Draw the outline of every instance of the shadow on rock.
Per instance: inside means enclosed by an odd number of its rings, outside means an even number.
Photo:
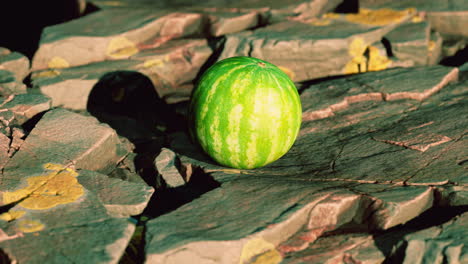
[[[191,168],[190,179],[182,186],[170,188],[165,185],[161,176],[156,167],[156,157],[161,154],[163,147],[168,147],[172,134],[187,134],[186,117],[179,109],[186,109],[186,103],[181,105],[168,105],[160,98],[154,85],[148,77],[138,72],[132,71],[116,71],[105,74],[93,88],[89,96],[87,107],[88,112],[94,116],[101,122],[109,125],[121,136],[127,138],[135,147],[134,151],[136,155],[134,159],[135,170],[145,181],[149,185],[157,189],[144,215],[155,217],[173,210],[180,206],[213,189],[219,187],[219,183],[201,170],[195,167]],[[180,164],[171,164],[172,168],[183,169]],[[189,142],[182,142],[182,145],[194,145]]]
[[[449,221],[455,217],[468,211],[468,206],[457,206],[453,207],[434,207],[426,211],[419,216],[402,225],[396,226],[387,230],[374,234],[374,240],[376,245],[387,259],[382,263],[386,264],[395,263],[403,263],[405,258],[407,242],[405,240],[405,236],[432,227],[439,226]]]

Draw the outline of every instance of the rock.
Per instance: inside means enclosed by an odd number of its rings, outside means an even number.
[[[0,55],[0,70],[6,70],[15,73],[15,78],[20,82],[22,82],[29,73],[30,72],[29,67],[29,59],[23,55],[17,52],[13,52],[5,55]]]
[[[148,203],[154,191],[152,187],[147,186],[145,182],[133,182],[107,177],[109,176],[93,172],[88,172],[87,174],[79,178],[81,184],[87,187],[87,190],[96,193],[100,201],[106,209],[109,215],[115,217],[128,217],[141,214]]]
[[[295,81],[302,81],[335,75],[381,70],[392,66],[392,62],[384,50],[380,50],[375,45],[388,33],[400,24],[414,15],[411,10],[382,14],[382,19],[374,19],[363,15],[347,16],[330,15],[326,18],[307,23],[290,21],[276,24],[250,32],[244,32],[227,36],[225,46],[219,59],[235,56],[251,56],[266,60],[280,67]]]
[[[15,155],[5,168],[2,176],[5,182],[8,178],[9,182],[5,187],[9,186],[11,188],[20,182],[22,175],[29,175],[43,171],[43,164],[51,163],[62,164],[65,166],[72,166],[77,169],[87,169],[105,173],[111,171],[116,165],[128,152],[120,141],[115,131],[106,125],[100,124],[95,118],[84,116],[61,109],[54,109],[45,114],[27,137],[20,150]]]
[[[435,260],[445,261],[455,263],[465,263],[468,259],[468,252],[464,246],[467,242],[468,213],[465,213],[447,222],[440,226],[433,227],[409,234],[404,236],[404,240],[398,245],[405,250],[404,258],[402,263],[427,263]]]
[[[46,28],[42,35],[39,49],[35,54],[32,63],[32,71],[51,68],[65,68],[107,60],[115,60],[126,59],[137,53],[151,43],[157,43],[167,38],[178,38],[191,35],[197,35],[202,26],[202,15],[195,13],[173,13],[167,10],[141,9],[105,9],[76,20]],[[113,23],[107,23],[111,19]]]
[[[442,40],[438,34],[439,33],[431,33],[429,23],[425,22],[417,22],[415,23],[408,23],[400,26],[385,36],[385,39],[388,40],[388,44],[390,47],[392,55],[399,59],[404,61],[406,60],[413,64],[411,66],[422,65],[434,65],[440,60],[442,45]],[[429,37],[433,35],[433,39]]]
[[[463,136],[466,121],[455,117],[466,113],[463,98],[467,91],[465,83],[456,84],[459,72],[457,68],[435,66],[431,67],[392,69],[314,83],[300,88],[304,111],[302,129],[294,146],[284,157],[269,165],[255,170],[237,170],[216,165],[195,147],[175,136],[171,147],[179,156],[182,163],[200,167],[221,185],[188,204],[148,222],[146,236],[147,261],[153,263],[179,263],[189,260],[208,263],[215,258],[218,263],[249,263],[267,259],[273,263],[315,261],[319,264],[334,260],[379,262],[389,258],[392,246],[374,245],[372,233],[395,230],[438,205],[466,205],[464,183],[465,173],[459,157],[465,156]],[[325,238],[324,243],[340,243],[334,252],[330,252],[328,247],[322,248],[317,239],[332,232],[348,229],[361,231],[362,235]],[[458,239],[454,244],[463,242]]]
[[[15,73],[5,70],[1,70],[0,68],[0,96],[5,97],[13,94],[17,94],[26,93],[26,86],[17,79],[16,78]]]
[[[58,164],[44,164],[43,173],[29,176],[27,181],[29,185],[19,189],[15,188],[11,189],[2,186],[2,199],[4,204],[11,205],[11,209],[0,215],[0,247],[13,260],[24,263],[57,262],[67,261],[78,262],[84,261],[108,263],[116,263],[122,255],[133,233],[135,225],[125,218],[130,214],[139,214],[145,206],[152,192],[152,188],[115,179],[110,179],[105,175],[85,170],[77,171]],[[34,254],[39,250],[48,254]],[[70,239],[84,236],[84,239]],[[117,197],[114,191],[119,191]]]
[[[0,247],[8,256],[10,260],[25,263],[61,262],[65,261],[80,262],[84,260],[91,263],[116,263],[123,254],[134,232],[135,224],[129,221],[128,217],[142,213],[154,190],[143,182],[131,182],[109,177],[95,171],[111,172],[128,152],[117,136],[114,130],[105,125],[99,124],[95,118],[84,116],[61,109],[55,109],[47,112],[34,127],[21,145],[19,141],[23,135],[13,128],[13,139],[8,147],[15,148],[20,144],[19,149],[2,168],[0,193],[2,209],[0,216]]]
[[[180,10],[189,9],[193,9],[197,10],[202,9],[243,10],[254,10],[260,12],[266,19],[270,23],[274,23],[289,17],[297,17],[304,19],[315,17],[334,9],[342,2],[339,0],[328,1],[320,0],[305,0],[271,1],[259,0],[253,1],[243,0],[234,2],[222,0],[212,0],[194,3],[192,0],[184,0],[175,2],[171,1],[158,1],[158,2],[143,0],[137,1],[121,0],[112,2],[101,0],[93,0],[92,3],[98,7],[103,9],[114,8],[144,8],[175,9]]]
[[[28,93],[26,94],[22,94],[12,95],[4,99],[0,99],[0,116],[4,121],[2,126],[7,127],[17,125],[22,125],[37,115],[50,109],[51,107],[51,99],[41,94]]]
[[[160,153],[155,160],[155,166],[158,172],[161,176],[164,182],[167,187],[172,188],[182,186],[188,181],[184,177],[179,170],[180,162],[178,158],[174,152],[167,148],[163,148]]]
[[[176,40],[150,45],[146,50],[133,55],[129,59],[100,62],[83,66],[34,72],[32,78],[33,85],[39,88],[41,92],[52,98],[53,106],[60,106],[71,109],[82,110],[86,109],[90,94],[100,83],[108,87],[103,96],[110,97],[120,94],[124,97],[111,100],[125,100],[127,93],[121,89],[129,89],[129,85],[135,86],[133,90],[144,89],[135,84],[135,76],[142,76],[138,79],[149,79],[158,96],[170,101],[174,97],[188,98],[193,87],[192,82],[197,75],[199,70],[212,53],[206,40],[196,39],[189,40]]]
[[[388,1],[384,0],[380,1],[370,0],[360,0],[359,3],[361,8],[386,8],[401,9],[412,8],[418,11],[420,15],[417,20],[427,20],[431,26],[431,29],[436,31],[441,34],[443,38],[446,42],[450,42],[454,40],[460,40],[465,39],[468,35],[468,31],[464,25],[466,25],[468,21],[468,4],[462,0],[448,0],[433,2],[403,0],[405,1]]]
[[[231,10],[216,10],[216,9],[212,11],[208,9],[208,11],[203,12],[209,17],[209,35],[217,37],[228,34],[233,33],[240,32],[247,29],[256,27],[261,25],[261,16],[259,12],[255,11],[234,11],[228,12]]]

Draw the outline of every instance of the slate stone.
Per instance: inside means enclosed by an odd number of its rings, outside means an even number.
[[[414,14],[409,11],[395,12],[390,18],[384,17],[380,20],[370,20],[366,17],[337,17],[333,16],[325,22],[315,24],[291,21],[279,23],[253,31],[229,35],[227,39],[219,60],[234,56],[251,56],[266,60],[280,67],[295,81],[301,81],[330,76],[386,69],[392,65],[392,61],[388,57],[384,50],[383,54],[375,45],[388,33],[394,29],[398,24],[407,20]]]
[[[98,7],[103,9],[114,8],[160,8],[181,10],[188,9],[205,9],[209,8],[226,9],[254,10],[260,12],[261,16],[265,16],[269,23],[273,23],[291,17],[309,18],[318,16],[322,14],[330,11],[336,8],[342,2],[339,0],[328,1],[320,0],[301,0],[273,1],[257,0],[253,1],[245,0],[238,1],[212,0],[194,3],[192,0],[172,1],[157,1],[157,2],[145,0],[134,1],[124,0],[115,1],[93,0],[92,3]]]
[[[399,246],[403,247],[405,251],[404,258],[402,263],[435,263],[439,262],[456,263],[464,263],[468,261],[468,252],[465,245],[468,243],[467,236],[468,238],[468,213],[465,213],[452,220],[447,222],[440,226],[436,226],[406,235]]]
[[[380,262],[389,257],[373,244],[369,233],[395,229],[439,205],[466,206],[465,173],[459,157],[466,157],[462,140],[467,121],[455,117],[466,114],[466,83],[457,83],[459,69],[436,66],[430,67],[391,69],[320,82],[300,88],[304,111],[302,129],[294,146],[284,157],[269,165],[255,170],[241,170],[226,168],[215,164],[180,134],[174,135],[171,147],[180,157],[181,163],[199,167],[222,185],[172,212],[148,221],[146,235],[147,263],[178,263],[190,260],[211,263],[249,263],[266,260],[272,263],[286,262],[299,263],[305,259],[319,263],[335,260]],[[349,227],[363,231],[361,236],[342,236],[336,251],[326,252],[316,240],[328,233]]]
[[[3,119],[3,123],[0,126],[6,127],[13,126],[22,125],[29,120],[39,114],[50,109],[51,107],[51,99],[41,94],[28,93],[26,94],[22,94],[12,95],[6,98],[0,98],[0,118]]]
[[[392,8],[397,9],[410,8],[414,8],[424,13],[432,28],[443,35],[448,38],[464,38],[468,36],[468,32],[465,26],[468,21],[468,4],[463,0],[447,0],[431,2],[433,1],[421,1],[423,0],[415,1],[408,0],[400,1],[390,1],[382,0],[384,1],[365,0],[363,1],[359,1],[360,7],[371,8]]]
[[[95,192],[110,216],[117,217],[127,217],[141,214],[148,203],[154,191],[152,187],[147,186],[145,182],[133,182],[107,177],[109,176],[93,172],[88,172],[86,175],[80,176],[79,181],[90,191]]]
[[[86,109],[90,94],[99,82],[104,82],[118,72],[138,73],[151,81],[159,96],[170,102],[174,102],[173,98],[180,100],[188,98],[193,87],[192,81],[196,78],[199,70],[212,53],[206,40],[198,39],[189,39],[185,40],[176,40],[149,45],[146,50],[133,55],[129,59],[100,62],[83,66],[34,72],[32,76],[32,82],[34,86],[40,89],[42,93],[52,98],[53,105],[71,109],[82,110]],[[115,90],[112,94],[122,94],[125,98],[125,91],[119,90],[129,88],[125,86],[135,85],[136,81],[132,79],[126,81],[125,76],[117,77],[121,83],[115,84],[109,83],[105,84]],[[107,97],[111,97],[111,91]]]
[[[174,13],[168,10],[140,9],[104,9],[81,18],[46,28],[43,32],[38,50],[35,54],[32,63],[32,71],[50,68],[64,68],[92,63],[107,60],[113,60],[126,59],[144,49],[148,42],[156,43],[166,38],[177,38],[198,34],[202,26],[202,15],[195,13]]]
[[[22,82],[29,73],[30,71],[29,59],[25,56],[20,53],[16,52],[13,52],[8,54],[2,55],[0,55],[0,69],[2,70],[6,70],[14,73],[15,75],[16,80]]]
[[[19,202],[14,202],[12,207],[6,212],[0,215],[0,248],[9,255],[10,259],[23,263],[55,263],[88,261],[92,263],[117,263],[131,238],[135,227],[126,217],[130,214],[139,214],[145,205],[140,205],[148,201],[153,189],[143,185],[127,183],[119,180],[109,179],[106,175],[84,170],[77,171],[62,165],[49,163],[44,165],[44,170],[42,174],[28,176],[23,180],[30,185],[19,189],[6,189],[2,185],[2,201],[8,203],[24,196]],[[114,191],[118,191],[119,197],[115,197]],[[39,250],[45,254],[34,254]],[[81,235],[87,238],[78,239]]]
[[[0,248],[8,255],[11,260],[23,263],[61,263],[66,262],[117,263],[124,252],[135,229],[135,223],[128,220],[130,216],[141,214],[149,201],[154,190],[143,182],[132,182],[110,177],[95,171],[111,172],[128,152],[117,136],[114,130],[105,125],[98,123],[95,118],[84,116],[61,109],[55,109],[47,112],[34,127],[16,152],[5,165],[0,176],[1,187],[0,192],[2,211],[0,215]],[[10,148],[15,146],[15,130],[13,130],[13,138]]]
[[[0,96],[5,97],[13,94],[17,94],[26,93],[26,85],[25,85],[17,79],[16,78],[16,74],[10,71],[0,69]]]
[[[27,137],[19,152],[17,152],[4,169],[2,177],[3,184],[7,187],[12,188],[20,183],[21,176],[25,174],[29,175],[43,171],[42,164],[51,163],[64,164],[64,166],[72,166],[77,169],[87,169],[105,173],[111,171],[116,165],[129,151],[120,141],[115,131],[108,126],[100,123],[93,117],[88,117],[73,113],[63,109],[54,109],[45,114]]]
[[[216,9],[212,10],[208,9],[207,11],[201,11],[209,18],[209,35],[216,37],[232,33],[241,32],[241,31],[256,27],[261,25],[262,20],[260,12],[254,11],[238,11],[234,10],[230,12],[227,8],[227,10],[218,10]]]
[[[154,163],[156,168],[158,172],[161,176],[164,182],[167,187],[172,188],[182,186],[186,183],[186,180],[179,170],[180,162],[178,158],[175,153],[171,150],[166,148],[162,148],[161,152],[159,154],[156,158]]]
[[[340,234],[332,236],[321,237],[310,246],[302,251],[290,253],[285,255],[284,260],[280,263],[328,263],[332,262],[341,263],[383,263],[385,260],[385,256],[375,244],[373,235],[363,233],[350,233],[348,234]]]
[[[437,37],[437,33],[433,33],[434,37],[434,40],[431,39],[430,25],[426,22],[417,22],[415,23],[408,23],[400,26],[385,36],[391,48],[392,55],[401,60],[406,60],[413,64],[410,66],[429,65],[434,65],[439,61],[442,47],[442,39]]]

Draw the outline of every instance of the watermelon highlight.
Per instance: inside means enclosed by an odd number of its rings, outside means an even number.
[[[264,166],[278,159],[288,152],[295,141],[300,128],[302,117],[302,108],[298,92],[294,84],[286,74],[276,66],[268,62],[253,57],[232,57],[220,61],[211,66],[201,77],[192,95],[189,108],[190,132],[193,138],[200,144],[204,151],[218,163],[225,166],[242,169],[251,169]]]

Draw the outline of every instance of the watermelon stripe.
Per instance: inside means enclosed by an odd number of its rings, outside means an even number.
[[[241,155],[242,151],[245,147],[245,140],[241,132],[242,117],[246,116],[245,113],[249,112],[249,106],[243,103],[246,97],[245,94],[248,93],[248,87],[251,87],[252,74],[255,69],[256,68],[249,65],[246,65],[242,72],[236,73],[231,76],[233,80],[230,91],[226,96],[232,104],[230,107],[226,107],[225,119],[227,127],[226,134],[222,137],[226,139],[222,152],[226,154],[224,158],[226,161],[230,161],[230,166],[235,167],[241,166]]]
[[[282,148],[278,147],[277,150],[276,155],[280,155],[286,151],[291,147],[289,143],[291,142],[295,132],[296,128],[295,124],[297,123],[293,117],[297,115],[294,103],[295,99],[292,93],[285,91],[284,86],[281,90],[281,96],[283,99],[283,104],[289,104],[285,106],[287,107],[283,107],[283,113],[284,115],[282,120],[285,120],[289,122],[283,122],[283,126],[280,131],[284,133],[285,140],[284,140]],[[281,87],[278,78],[281,78],[281,75],[277,74],[276,75],[272,75],[275,80],[278,87]],[[275,160],[280,157],[275,156]],[[295,91],[295,86],[293,86],[293,87]],[[283,82],[284,84],[284,79]],[[285,82],[288,83],[290,82]]]
[[[201,95],[200,97],[204,102],[204,106],[202,106],[201,111],[201,121],[204,122],[209,109],[210,109],[213,98],[217,91],[221,91],[224,92],[223,89],[219,89],[220,85],[219,86],[220,83],[225,81],[232,74],[236,71],[245,67],[244,65],[240,65],[238,66],[233,68],[228,71],[223,77],[216,79],[216,77],[214,74],[212,79],[206,80],[206,86],[210,87],[208,88],[210,89],[199,89],[202,90],[206,90],[205,94]]]
[[[220,164],[237,168],[253,168],[262,166],[279,158],[289,150],[297,135],[301,120],[301,110],[300,99],[294,84],[280,69],[269,63],[258,59],[246,57],[228,58],[217,63],[208,69],[202,77],[193,94],[189,112],[194,134],[205,151]]]
[[[201,144],[204,150],[208,152],[213,152],[217,154],[223,153],[222,149],[224,136],[218,128],[220,126],[224,126],[223,121],[227,118],[220,113],[221,106],[225,105],[224,100],[229,99],[222,95],[229,89],[223,89],[228,86],[230,79],[226,78],[230,75],[233,75],[237,73],[241,73],[244,65],[240,65],[229,70],[225,78],[221,78],[209,80],[205,83],[211,89],[206,89],[204,105],[200,107],[200,119],[199,123],[202,124],[211,123],[210,127],[200,126],[198,133],[201,140]],[[203,96],[200,96],[203,102]]]
[[[242,121],[243,125],[243,131],[257,131],[260,127],[260,120],[258,116],[260,112],[262,102],[260,100],[256,100],[256,98],[259,98],[260,89],[254,89],[245,93],[245,101],[247,106],[249,107]],[[244,161],[243,166],[247,168],[252,168],[257,164],[258,160],[257,156],[258,151],[258,147],[257,143],[258,139],[258,133],[247,133],[250,135],[246,139],[245,144],[242,146],[245,150],[242,157]],[[258,83],[263,83],[264,76],[260,73],[258,68],[252,73],[257,79]]]

